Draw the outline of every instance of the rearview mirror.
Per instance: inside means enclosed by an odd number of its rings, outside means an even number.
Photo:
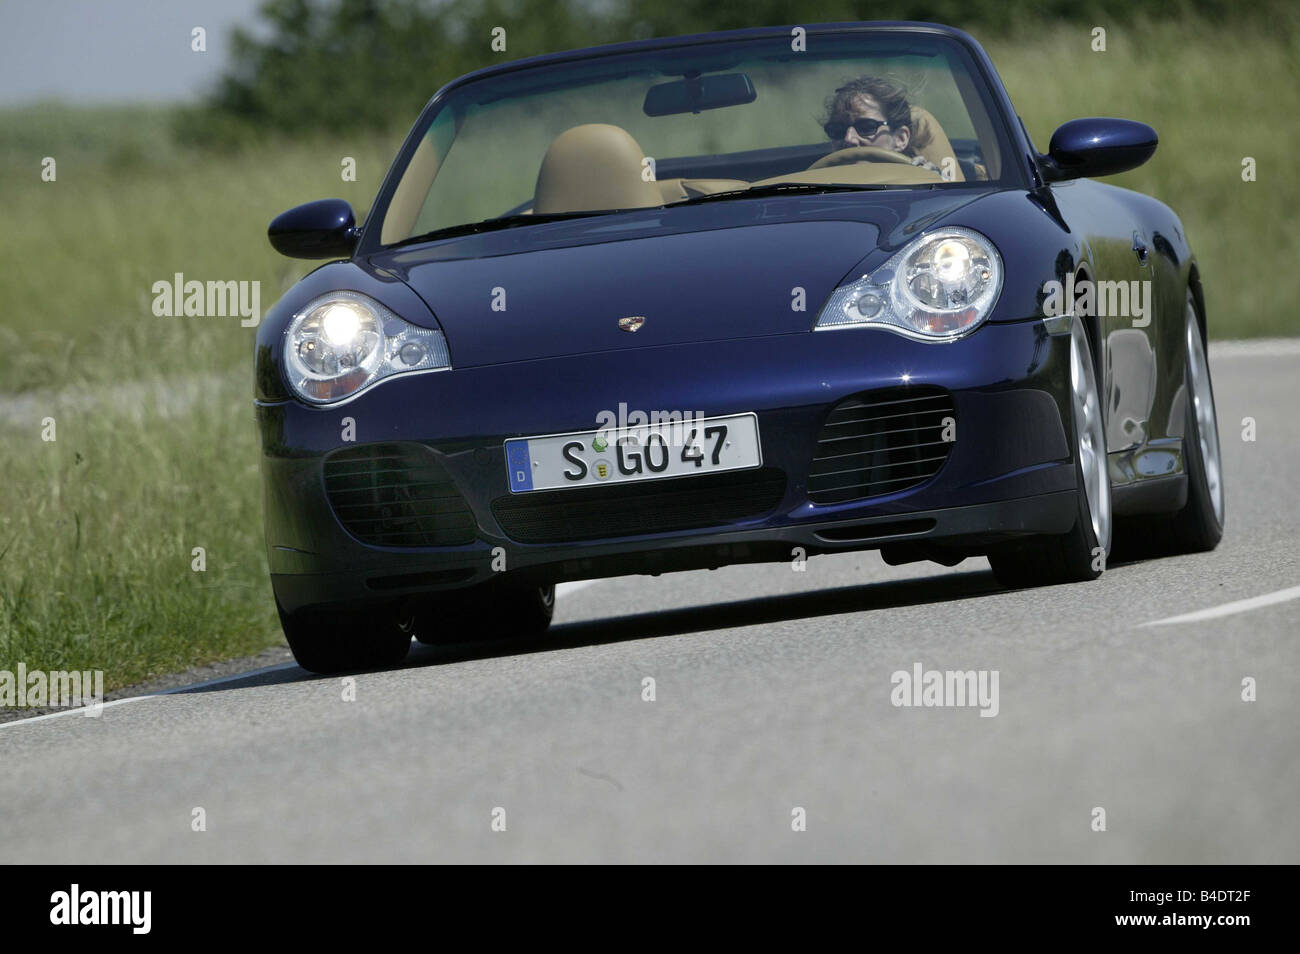
[[[1116,118],[1084,118],[1070,121],[1060,126],[1051,137],[1048,155],[1040,158],[1044,173],[1049,180],[1057,181],[1083,177],[1107,176],[1138,167],[1151,157],[1159,143],[1155,129],[1144,123]]]
[[[707,75],[688,75],[684,79],[652,86],[647,92],[643,107],[645,114],[653,117],[691,112],[698,113],[704,110],[749,103],[756,99],[756,91],[748,75],[744,73],[724,73]]]
[[[282,254],[290,257],[310,259],[350,257],[355,247],[359,231],[356,227],[354,214],[348,202],[340,199],[322,199],[297,206],[278,215],[268,227],[268,238],[273,247]]]

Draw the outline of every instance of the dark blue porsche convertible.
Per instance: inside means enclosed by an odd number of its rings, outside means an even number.
[[[284,255],[335,260],[308,275],[269,312],[259,329],[255,371],[268,551],[273,590],[290,647],[304,668],[325,673],[397,663],[414,637],[429,642],[541,633],[550,623],[556,582],[878,548],[888,563],[987,556],[1002,584],[1024,586],[1097,578],[1116,534],[1136,525],[1175,552],[1214,548],[1223,532],[1224,502],[1200,274],[1179,218],[1158,200],[1092,180],[1148,161],[1158,142],[1149,125],[1120,119],[1076,119],[1058,128],[1045,155],[1033,146],[985,52],[964,32],[925,23],[868,23],[751,30],[622,44],[507,63],[460,77],[435,94],[405,142],[362,226],[343,200],[314,201],[279,215],[268,236]]]

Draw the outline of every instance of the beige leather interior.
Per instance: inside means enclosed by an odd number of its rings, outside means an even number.
[[[949,159],[953,170],[952,181],[965,181],[965,177],[949,140],[939,123],[929,111],[919,106],[913,106],[911,110],[912,126],[912,137],[911,144],[917,153],[943,170],[945,159]]]
[[[821,167],[751,183],[736,179],[714,178],[677,178],[658,181],[645,179],[645,154],[634,138],[623,128],[608,124],[582,124],[565,131],[552,142],[543,160],[537,180],[532,211],[542,213],[654,207],[699,196],[777,182],[921,184],[943,180],[941,175],[922,167],[890,162],[867,162]],[[925,108],[914,106],[912,110],[912,142],[917,153],[942,170],[946,159],[950,162],[955,182],[966,180],[948,137],[934,116]]]
[[[678,178],[674,179],[657,180],[656,184],[665,203],[679,201],[699,196],[746,189],[751,184],[744,180],[720,178]]]
[[[924,167],[903,163],[867,161],[835,166],[829,166],[776,176],[751,183],[751,187],[782,183],[837,184],[865,185],[870,184],[906,185],[934,183],[944,181],[941,175]]]
[[[427,135],[420,143],[394,194],[384,219],[381,234],[381,243],[388,244],[410,237],[413,233],[421,209],[441,162],[432,137]]]
[[[561,133],[551,144],[542,162],[535,189],[533,211],[539,214],[562,212],[654,207],[664,202],[656,182],[642,177],[645,154],[632,136],[621,127],[605,124],[583,124]]]
[[[532,208],[523,214],[655,207],[700,196],[778,182],[915,184],[941,181],[941,177],[922,167],[909,167],[891,162],[858,162],[785,174],[751,183],[732,178],[676,178],[658,181],[648,178],[644,151],[627,130],[610,124],[583,124],[564,131],[550,144],[539,170]],[[386,245],[408,237],[416,226],[430,186],[445,156],[441,155],[430,134],[419,145],[392,198],[383,223],[381,239]],[[966,179],[947,135],[930,111],[918,106],[912,107],[912,142],[917,153],[942,170],[945,160],[952,160],[957,181]],[[984,142],[996,142],[983,111],[973,111],[977,137]],[[975,178],[985,179],[998,174],[1001,159],[995,153],[987,157],[988,168],[975,164]]]

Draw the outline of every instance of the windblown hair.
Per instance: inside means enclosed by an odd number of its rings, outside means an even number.
[[[853,102],[858,96],[867,95],[878,104],[891,132],[896,132],[904,127],[911,128],[911,108],[904,88],[886,79],[869,76],[861,76],[847,82],[838,88],[827,99],[825,104],[826,116],[823,123],[840,117],[847,121],[850,115]],[[914,135],[903,153],[915,156],[915,130],[911,130]]]

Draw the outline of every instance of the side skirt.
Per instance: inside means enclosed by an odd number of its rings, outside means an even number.
[[[1181,473],[1168,476],[1143,478],[1126,484],[1112,486],[1112,513],[1117,516],[1124,516],[1171,513],[1181,510],[1186,503],[1188,494],[1188,483],[1186,475]]]

